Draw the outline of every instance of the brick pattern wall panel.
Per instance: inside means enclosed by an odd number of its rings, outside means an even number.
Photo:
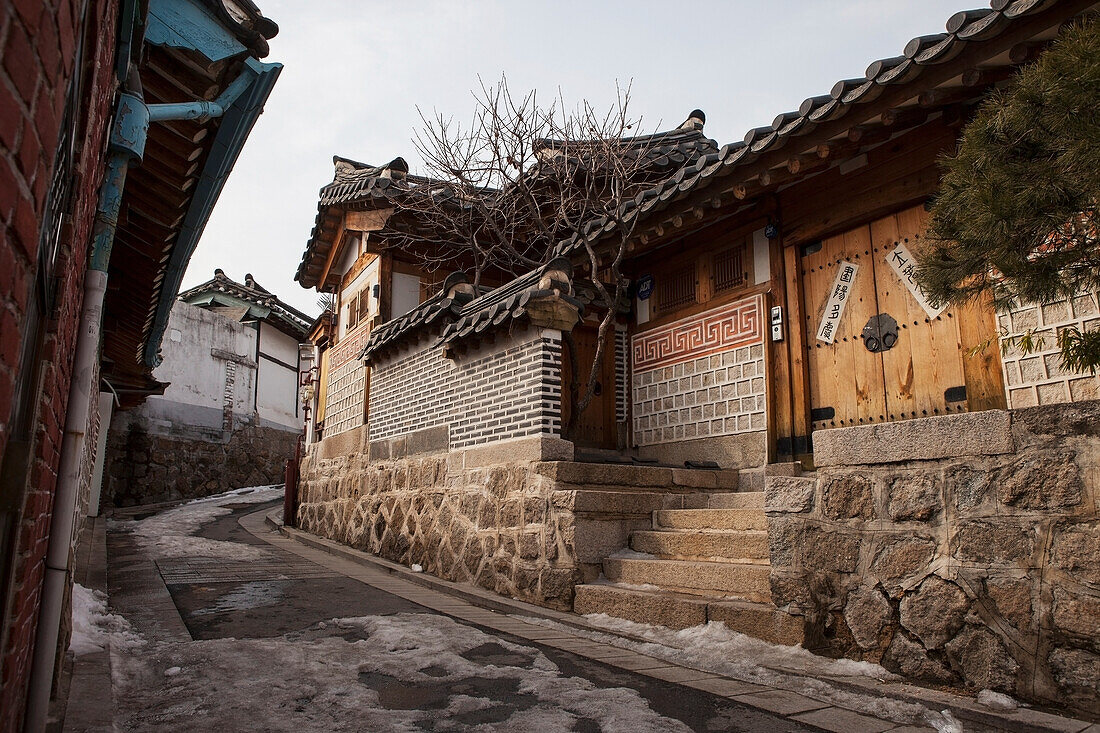
[[[561,341],[557,332],[528,332],[509,342],[497,342],[476,353],[466,354],[458,362],[443,358],[440,350],[429,340],[374,367],[370,395],[370,441],[379,440],[439,425],[450,425],[451,449],[540,434],[561,435]]]
[[[634,336],[632,343],[633,426],[635,443],[642,446],[708,437],[724,436],[763,431],[766,427],[766,392],[762,320],[763,296],[754,296]]]
[[[1085,293],[1074,297],[1045,304],[1028,306],[999,316],[999,325],[1002,330],[1015,337],[1030,330],[1044,341],[1038,351],[1025,355],[1018,347],[1010,345],[1002,358],[1009,408],[1017,408],[1096,399],[1100,399],[1100,375],[1070,373],[1062,367],[1057,342],[1057,334],[1063,327],[1074,326],[1082,330],[1100,330],[1100,305],[1097,293]]]
[[[630,397],[629,379],[630,375],[629,358],[630,360],[629,339],[627,331],[616,329],[615,334],[616,402],[615,409],[617,423],[625,423],[628,418],[628,405]]]
[[[349,334],[331,350],[330,363],[329,382],[326,395],[325,436],[331,436],[362,426],[364,422],[364,395],[366,383],[366,367],[358,357],[364,347],[369,331],[367,327],[362,327]]]
[[[449,423],[456,399],[462,386],[456,375],[454,362],[443,358],[439,349],[432,346],[432,341],[419,344],[372,368],[371,377],[369,438],[373,441]]]

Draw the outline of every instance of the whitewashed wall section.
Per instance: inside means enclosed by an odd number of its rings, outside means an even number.
[[[766,429],[766,391],[764,353],[763,295],[756,295],[637,334],[632,339],[632,378],[634,442],[640,446],[761,431]]]
[[[1036,337],[1042,339],[1042,344],[1036,352],[1026,355],[1015,345],[1010,342],[1002,358],[1009,408],[1015,408],[1087,400],[1100,399],[1100,374],[1079,374],[1068,372],[1062,367],[1056,334],[1063,328],[1072,326],[1082,330],[1100,330],[1100,304],[1097,293],[1083,293],[1073,297],[1040,305],[1030,305],[999,315],[999,326],[1004,334],[1018,336],[1031,330]]]

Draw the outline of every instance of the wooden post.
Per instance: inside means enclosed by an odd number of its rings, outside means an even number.
[[[392,305],[393,261],[392,253],[386,252],[381,255],[381,260],[379,264],[379,283],[380,287],[379,300],[379,315],[381,323],[386,323],[391,319]]]
[[[792,452],[796,460],[802,460],[806,468],[807,459],[812,460],[809,383],[805,309],[803,299],[803,282],[799,252],[797,246],[785,246],[781,238],[778,246],[782,247],[786,285],[787,335],[790,358],[791,410],[791,426]],[[800,439],[805,439],[806,445],[798,445]]]

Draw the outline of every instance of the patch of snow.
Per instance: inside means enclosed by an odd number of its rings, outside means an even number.
[[[977,695],[976,699],[978,703],[992,710],[1003,711],[1016,710],[1021,704],[1011,696],[988,689],[982,689]]]
[[[635,551],[625,548],[617,551],[607,556],[612,559],[656,559],[656,556],[648,553]]]
[[[950,711],[945,709],[941,711],[938,715],[930,711],[926,721],[939,733],[964,733],[964,729],[961,723]]]
[[[141,520],[113,520],[110,527],[129,531],[154,559],[197,556],[247,560],[268,558],[272,555],[262,547],[193,536],[201,527],[232,512],[226,505],[246,503],[261,503],[277,499],[283,495],[283,485],[238,488],[218,495],[197,499]]]
[[[413,563],[410,568],[412,572],[417,573],[423,573],[423,568],[421,565]]]
[[[174,666],[165,670],[164,675],[167,676],[174,676],[178,674],[182,671],[182,668],[178,666]]]
[[[680,721],[660,715],[632,688],[599,689],[586,679],[566,675],[538,649],[497,638],[438,614],[403,614],[337,619],[329,623],[334,635],[311,639],[224,639],[160,644],[142,656],[119,654],[113,663],[120,680],[118,728],[128,730],[245,730],[262,720],[265,730],[293,733],[304,731],[415,731],[424,729],[569,731],[584,717],[608,733],[677,733],[688,730]],[[411,687],[441,685],[445,704],[435,709],[406,709],[382,705],[381,688],[395,684]],[[467,726],[459,717],[502,705],[516,708],[505,721]],[[507,653],[504,658],[482,663],[471,651],[488,644],[501,646]],[[500,683],[471,688],[467,680],[492,680]],[[169,663],[181,670],[173,676],[162,672]]]
[[[862,676],[884,681],[901,679],[879,665],[851,660],[834,660],[818,656],[801,647],[773,644],[730,630],[720,621],[681,630],[633,622],[602,614],[589,614],[584,618],[610,633],[580,630],[545,619],[525,618],[527,622],[555,628],[684,666],[718,674],[735,679],[789,690],[848,709],[900,723],[928,724],[947,733],[952,732],[950,715],[945,716],[918,704],[841,689],[820,678]],[[633,639],[612,634],[622,634]]]
[[[117,649],[128,649],[145,644],[144,640],[132,630],[129,623],[121,616],[107,611],[107,596],[102,592],[88,589],[78,583],[74,583],[72,593],[72,632],[69,648],[77,657],[102,650],[110,646]]]

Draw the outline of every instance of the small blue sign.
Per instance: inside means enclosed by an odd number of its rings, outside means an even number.
[[[654,286],[654,279],[652,275],[644,275],[638,280],[637,297],[643,301],[648,300],[652,294]]]

